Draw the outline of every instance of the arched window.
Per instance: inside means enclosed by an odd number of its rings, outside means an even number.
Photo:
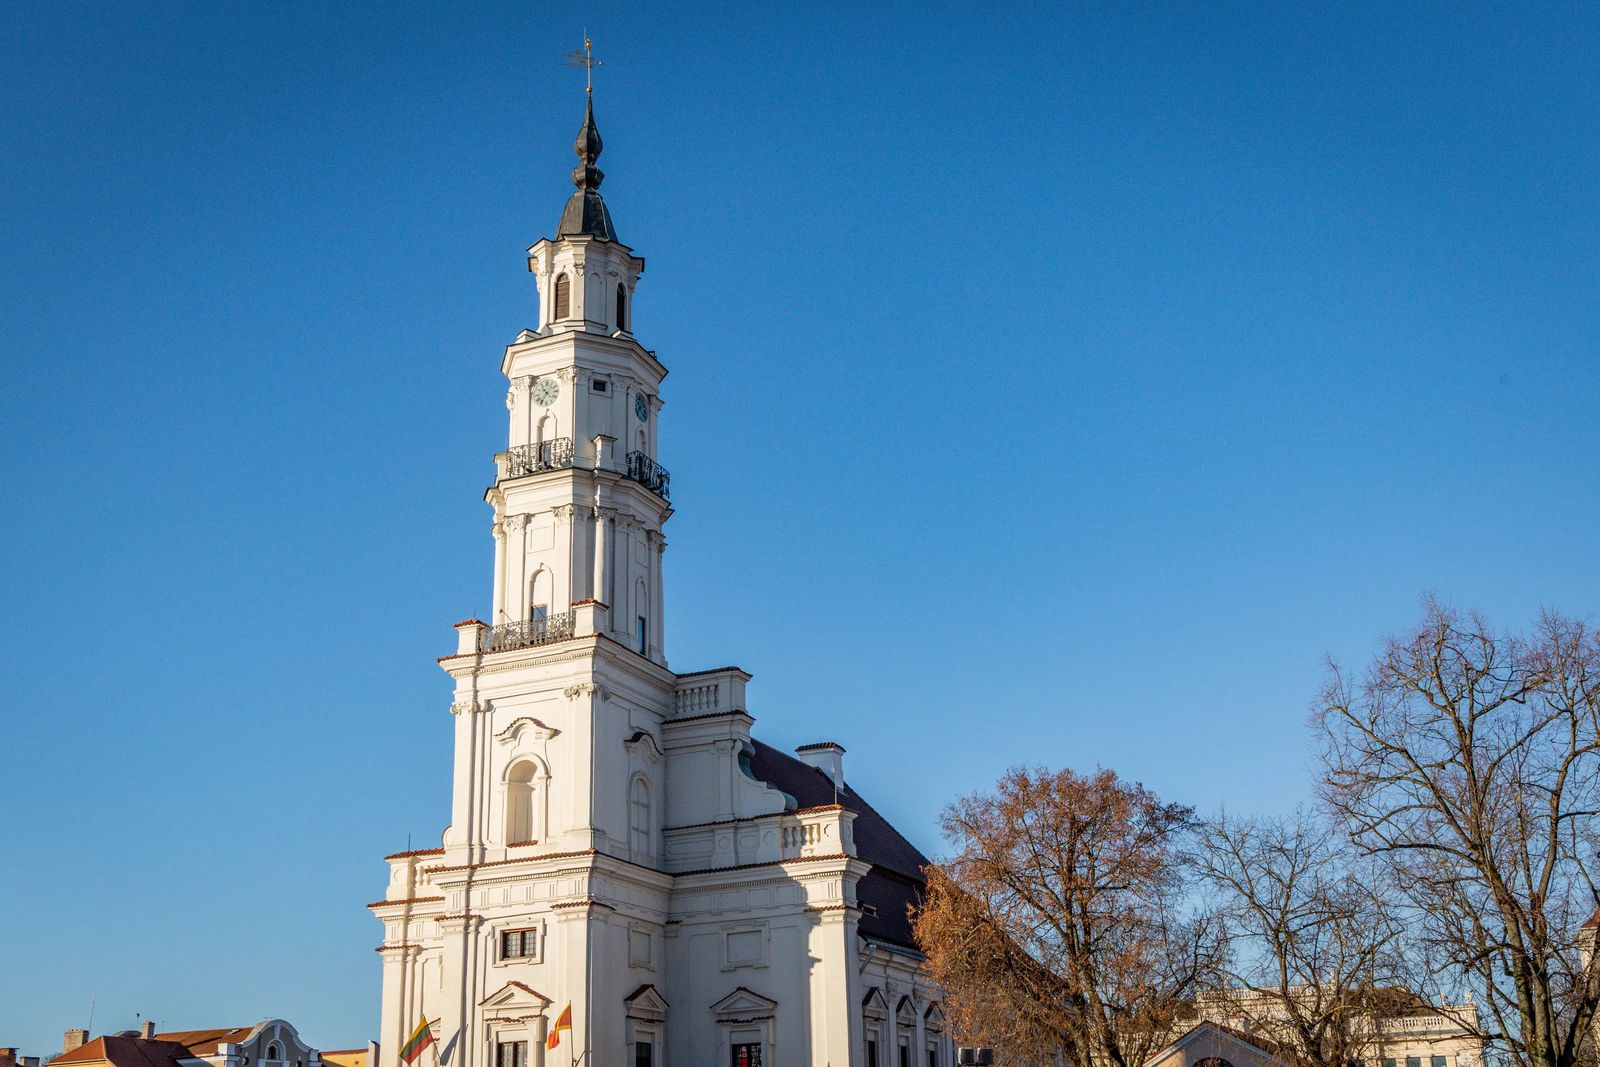
[[[528,619],[533,623],[536,630],[542,629],[547,623],[550,611],[553,578],[551,572],[541,567],[531,579],[529,587],[529,598]]]
[[[650,652],[650,637],[648,620],[650,615],[648,598],[644,581],[641,577],[636,583],[635,598],[636,621],[635,634],[637,649],[640,655],[648,656]]]
[[[266,1058],[275,1061],[282,1059],[281,1047],[275,1042],[268,1045],[266,1052]]]
[[[627,316],[627,293],[624,285],[619,283],[616,293],[616,327],[620,332],[629,330]]]
[[[554,286],[554,310],[553,321],[566,320],[570,315],[570,281],[566,273],[557,275]]]
[[[544,454],[544,446],[556,438],[558,431],[557,419],[552,415],[544,414],[538,421],[536,428],[536,443],[541,446],[540,459],[544,462],[549,462],[551,458]]]
[[[651,856],[652,826],[652,817],[650,791],[646,779],[642,776],[636,776],[632,782],[630,801],[630,834],[632,855],[636,860]]]
[[[506,781],[506,844],[532,842],[541,831],[538,807],[543,798],[539,796],[541,784],[538,765],[531,760],[522,760],[510,767]]]

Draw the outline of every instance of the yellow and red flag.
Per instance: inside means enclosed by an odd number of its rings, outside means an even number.
[[[424,1017],[402,1047],[400,1051],[400,1058],[408,1064],[413,1063],[427,1047],[436,1043],[428,1020]]]
[[[553,1050],[559,1046],[561,1031],[565,1030],[570,1032],[572,1028],[572,1005],[570,1001],[558,1017],[547,1039],[547,1049]]]

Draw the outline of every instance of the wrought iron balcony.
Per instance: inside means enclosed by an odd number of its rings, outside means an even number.
[[[626,477],[639,483],[665,500],[670,500],[670,474],[665,468],[640,451],[628,452],[626,459],[627,465]]]
[[[511,649],[537,646],[571,637],[574,633],[575,613],[570,610],[564,613],[549,615],[493,627],[488,630],[483,639],[483,652],[494,652]]]
[[[574,453],[572,438],[557,438],[551,440],[533,444],[512,447],[508,451],[507,476],[519,477],[573,466]]]

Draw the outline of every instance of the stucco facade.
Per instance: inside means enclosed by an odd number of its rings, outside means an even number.
[[[380,1067],[397,1067],[400,1044],[424,1016],[457,1067],[525,1067],[538,1064],[786,1064],[943,1067],[954,1060],[905,918],[927,860],[848,786],[841,747],[828,741],[783,754],[753,739],[745,672],[733,667],[679,674],[668,668],[664,638],[663,531],[674,506],[656,445],[666,367],[633,336],[632,297],[645,263],[617,240],[598,193],[600,140],[590,114],[578,139],[577,190],[556,235],[528,250],[540,297],[540,320],[505,349],[509,447],[494,458],[492,620],[458,623],[456,649],[439,662],[453,681],[454,768],[451,817],[439,847],[390,856],[385,899],[370,906],[384,928]],[[569,1002],[573,1027],[551,1051],[545,1041]]]

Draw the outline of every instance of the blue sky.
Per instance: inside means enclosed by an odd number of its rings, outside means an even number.
[[[608,200],[622,238],[647,258],[635,328],[668,366],[660,459],[673,471],[666,638],[673,667],[745,666],[759,735],[780,746],[839,739],[853,783],[931,852],[939,807],[1019,761],[1114,769],[1204,810],[1282,811],[1308,798],[1307,713],[1329,655],[1358,663],[1432,591],[1517,626],[1547,605],[1585,616],[1599,609],[1600,269],[1598,16],[1585,5],[870,5],[522,4],[498,5],[15,4],[0,39],[0,446],[3,450],[1,750],[5,758],[0,915],[0,1042],[47,1055],[97,998],[95,1030],[132,1026],[135,1011],[182,1028],[286,1017],[323,1048],[362,1044],[377,1026],[379,930],[361,905],[382,895],[385,852],[435,842],[448,812],[450,623],[488,610],[492,540],[481,494],[505,430],[500,348],[536,315],[521,250],[551,231],[568,190],[582,81],[559,61],[587,24],[603,60],[595,92]]]

